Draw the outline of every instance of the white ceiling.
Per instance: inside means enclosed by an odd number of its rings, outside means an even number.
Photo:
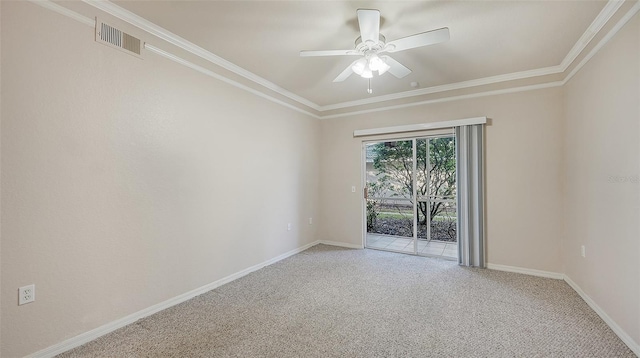
[[[605,1],[283,1],[117,1],[116,4],[209,51],[293,93],[322,106],[368,98],[366,80],[355,75],[340,83],[332,83],[333,79],[354,60],[353,56],[300,58],[299,50],[350,49],[359,35],[356,14],[358,8],[380,9],[382,17],[381,32],[389,40],[443,27],[450,28],[451,38],[449,42],[397,53],[392,56],[414,72],[400,80],[388,74],[373,79],[374,97],[413,90],[409,83],[415,81],[424,88],[559,65],[605,6]]]

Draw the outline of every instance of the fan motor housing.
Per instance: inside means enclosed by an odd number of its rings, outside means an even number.
[[[370,42],[363,42],[360,35],[355,41],[355,47],[356,51],[363,54],[369,51],[377,52],[382,50],[385,46],[386,42],[386,38],[381,34],[379,34],[379,41],[374,44],[370,44]]]

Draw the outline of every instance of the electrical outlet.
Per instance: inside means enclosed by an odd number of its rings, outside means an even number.
[[[33,283],[32,285],[24,286],[19,288],[19,300],[18,305],[22,305],[35,301],[35,286]]]
[[[351,188],[352,193],[355,193],[356,192],[356,188],[357,187],[353,186]]]
[[[312,225],[313,223],[312,217],[310,217],[309,220],[309,225]]]
[[[581,247],[581,255],[584,259],[586,256],[586,252],[585,247],[583,244]]]
[[[291,231],[292,227],[292,224],[290,223],[288,223],[287,228],[288,231]]]

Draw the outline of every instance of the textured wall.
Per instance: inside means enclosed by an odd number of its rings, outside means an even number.
[[[2,121],[1,125],[2,205],[2,357],[14,357],[31,353],[209,283],[314,241],[314,227],[308,224],[308,218],[317,216],[319,122],[149,53],[143,61],[94,42],[92,28],[28,2],[2,2]],[[17,306],[17,287],[35,283],[37,302],[22,306]],[[293,223],[293,230],[287,231],[287,222]]]
[[[563,249],[564,272],[576,283],[621,327],[635,340],[637,346],[640,342],[640,183],[640,15],[636,16],[566,84],[566,128],[565,132],[566,194],[565,210],[566,230]],[[586,258],[581,258],[580,245],[586,246]]]
[[[486,182],[487,258],[490,263],[508,265],[556,272],[560,272],[561,202],[561,156],[562,92],[560,88],[548,89],[435,104],[323,121],[322,126],[322,166],[321,189],[322,227],[318,238],[346,242],[357,245],[363,242],[363,217],[361,193],[361,142],[371,138],[353,138],[353,130],[486,116],[492,120],[486,129]],[[360,189],[355,193],[351,193],[352,184]]]

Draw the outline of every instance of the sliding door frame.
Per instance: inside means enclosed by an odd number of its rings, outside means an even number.
[[[362,190],[360,194],[361,207],[362,239],[362,247],[367,248],[366,238],[367,236],[367,198],[366,191],[367,185],[366,162],[366,149],[368,144],[385,142],[406,141],[412,141],[412,157],[413,163],[412,172],[413,190],[411,199],[413,203],[413,253],[391,250],[384,250],[393,252],[406,253],[420,256],[418,252],[418,222],[417,207],[418,203],[417,188],[417,141],[421,139],[425,139],[427,152],[425,165],[430,169],[429,146],[429,140],[434,138],[455,137],[455,132],[452,133],[424,134],[408,137],[401,136],[393,137],[395,136],[376,139],[363,140],[361,144],[361,186]],[[427,214],[427,239],[431,240],[430,218]],[[430,181],[431,171],[429,169],[425,179],[428,187]],[[431,202],[428,192],[426,197],[427,209],[430,209]]]

